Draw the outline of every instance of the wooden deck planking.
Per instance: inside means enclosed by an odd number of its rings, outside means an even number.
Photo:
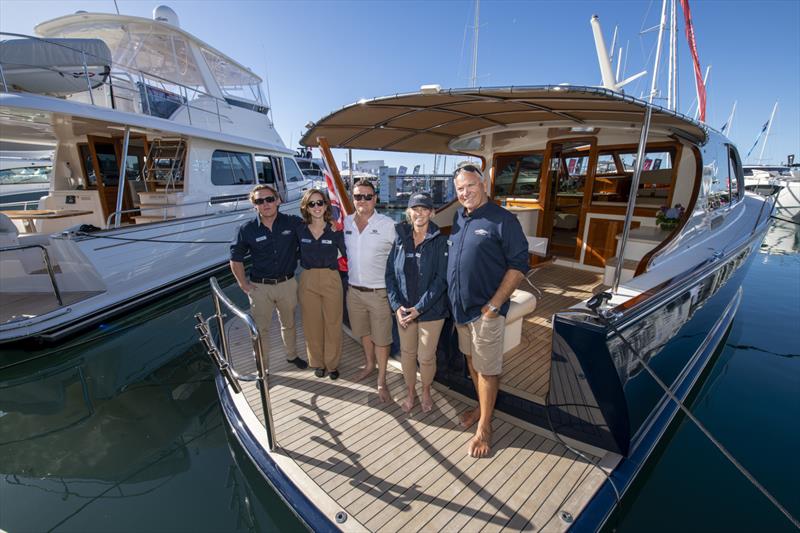
[[[494,455],[480,461],[466,455],[466,446],[473,433],[459,428],[457,415],[470,405],[435,386],[433,393],[436,408],[430,413],[421,413],[418,403],[410,416],[402,412],[398,403],[379,404],[374,388],[375,374],[363,383],[354,383],[347,378],[363,364],[363,353],[356,341],[345,335],[340,379],[316,378],[311,370],[300,370],[286,362],[276,322],[270,332],[270,395],[279,446],[324,491],[352,517],[371,531],[440,530],[492,531],[530,529],[566,530],[567,524],[555,516],[568,500],[571,513],[580,511],[605,477],[596,467],[575,456],[553,440],[507,420],[495,418]],[[564,307],[565,298],[585,299],[592,289],[577,291],[600,276],[578,271],[563,267],[551,267],[554,287],[542,286],[545,297],[523,326],[524,343],[538,343],[537,349],[518,349],[508,355],[504,371],[518,379],[504,381],[527,387],[528,394],[546,395],[549,384],[550,328],[548,317]],[[255,371],[249,337],[245,329],[232,320],[228,332],[236,369],[240,372]],[[392,363],[388,376],[390,391],[399,400],[406,394],[401,372]],[[259,419],[263,420],[259,394],[254,383],[243,383],[244,395]],[[567,289],[572,296],[556,294],[555,282],[576,285]],[[302,325],[298,319],[298,347],[304,346]]]
[[[551,318],[556,312],[566,309],[590,297],[604,288],[601,274],[555,264],[546,266],[532,276],[532,282],[542,292],[541,296],[533,291],[524,281],[519,288],[533,292],[537,298],[537,308],[523,319],[521,345],[504,356],[504,372],[500,388],[523,396],[544,399],[549,391],[549,376],[552,335]]]

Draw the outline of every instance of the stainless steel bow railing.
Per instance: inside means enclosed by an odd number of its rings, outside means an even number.
[[[214,314],[206,320],[200,312],[195,315],[197,322],[196,328],[200,334],[200,340],[204,345],[209,355],[218,367],[221,374],[236,394],[240,394],[242,390],[240,382],[256,382],[260,395],[260,399],[264,416],[263,422],[267,431],[269,450],[274,450],[277,444],[269,394],[268,373],[268,364],[261,349],[260,334],[252,317],[246,312],[238,308],[224,293],[218,283],[216,277],[210,277],[211,292],[214,305]],[[234,369],[233,362],[229,356],[229,346],[224,320],[226,316],[223,312],[223,306],[237,317],[244,321],[248,325],[256,366],[256,372],[252,374],[241,374]],[[217,337],[219,341],[219,346],[211,331],[211,324],[214,320],[217,324]]]

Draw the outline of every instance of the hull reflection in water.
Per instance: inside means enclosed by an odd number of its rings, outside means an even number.
[[[230,454],[209,365],[193,338],[192,313],[210,309],[205,288],[181,295],[70,342],[70,346],[28,354],[36,359],[0,369],[0,529],[10,531],[62,529],[88,531],[103,531],[127,529],[152,530],[211,530],[259,529],[246,507],[254,500]],[[271,528],[269,520],[259,522]]]

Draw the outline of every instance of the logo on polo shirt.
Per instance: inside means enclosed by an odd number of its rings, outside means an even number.
[[[374,234],[379,234],[379,231],[376,229],[372,229],[371,232],[371,234],[376,235]]]
[[[351,230],[347,230],[346,229],[345,234],[350,235],[352,234],[352,231]]]
[[[282,231],[282,235],[291,235],[293,233],[292,230],[287,230],[289,229]]]
[[[326,240],[324,239],[320,241],[322,242],[320,243],[325,244],[329,244],[327,245],[333,244],[332,241],[333,240]]]
[[[255,239],[256,242],[260,242],[265,240],[268,238],[265,236],[260,236]]]
[[[302,238],[301,241],[303,243],[310,243],[313,241],[310,239],[306,238]]]
[[[484,229],[476,229],[474,232],[475,235],[482,236],[484,237],[489,235],[491,233],[490,232]]]

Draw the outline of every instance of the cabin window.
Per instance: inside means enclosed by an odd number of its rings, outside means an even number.
[[[742,198],[744,193],[744,178],[741,164],[738,153],[735,147],[728,145],[729,157],[728,156],[729,171],[729,175],[731,179],[731,196],[734,202],[735,202]]]
[[[103,177],[103,184],[107,186],[117,186],[119,178],[119,167],[117,161],[117,157],[113,143],[95,142],[95,148],[99,169]],[[97,181],[90,151],[88,145],[80,145],[79,149],[85,166],[88,185],[91,189],[97,187]]]
[[[511,196],[523,196],[527,198],[538,199],[540,190],[541,169],[543,158],[543,153],[533,153],[531,154],[517,154],[496,156],[495,163],[494,197]]]
[[[305,180],[304,176],[294,160],[290,158],[284,158],[284,165],[286,177],[286,182],[300,182]]]
[[[251,154],[221,150],[215,150],[212,156],[211,178],[212,184],[220,186],[233,185],[253,184],[255,180],[252,158]]]
[[[729,206],[732,200],[731,188],[731,175],[729,151],[723,146],[719,146],[709,159],[709,163],[704,170],[706,177],[706,183],[708,183],[707,200],[707,205],[708,209],[713,210],[725,208]]]
[[[268,157],[260,156],[256,156],[256,168],[259,184],[274,184],[276,180],[272,160]]]
[[[629,198],[631,185],[636,163],[636,152],[632,150],[601,151],[598,157],[598,164],[592,194],[592,202],[627,203]],[[636,203],[643,206],[661,206],[667,203],[672,187],[674,151],[669,149],[666,150],[650,150],[646,152],[639,184]]]

